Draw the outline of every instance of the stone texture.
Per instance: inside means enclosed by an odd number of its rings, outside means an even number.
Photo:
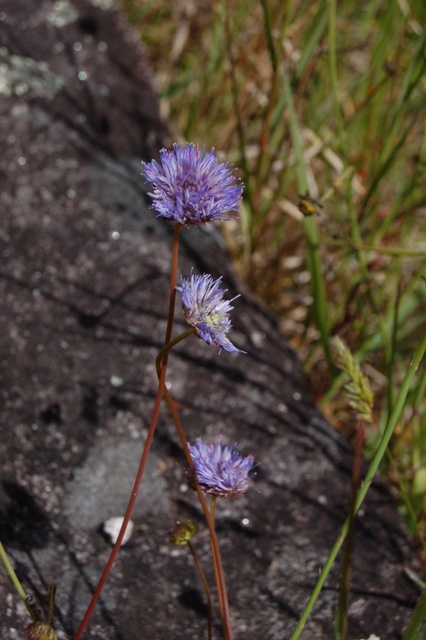
[[[72,638],[111,548],[99,530],[104,520],[124,512],[153,405],[156,385],[153,363],[165,329],[172,228],[149,212],[140,161],[157,155],[166,134],[137,37],[111,2],[80,0],[3,0],[0,6],[0,123],[2,146],[0,159],[1,425],[0,534],[25,587],[42,604],[50,581],[58,584],[56,622],[59,638]],[[291,633],[347,511],[352,449],[326,423],[314,403],[294,352],[278,332],[273,317],[245,290],[235,303],[233,340],[247,355],[218,354],[194,338],[179,346],[170,358],[169,382],[191,442],[199,435],[216,439],[219,434],[236,439],[245,453],[253,453],[259,463],[254,488],[243,499],[219,503],[217,521],[227,577],[236,639],[282,640]],[[208,536],[193,493],[186,490],[182,469],[185,463],[171,419],[164,406],[135,515],[135,533],[121,553],[85,636],[104,640],[127,640],[206,637],[203,593],[187,550],[168,546],[167,533],[177,519],[193,518],[200,530],[194,542],[211,580]],[[406,534],[386,485],[378,478],[359,517],[350,603],[350,640],[375,634],[388,640],[400,638],[418,594],[404,570],[415,565]],[[230,297],[242,289],[232,271],[217,229],[183,232],[179,270],[224,274]],[[339,571],[338,565],[329,578],[302,638],[331,639]],[[25,612],[3,572],[0,576],[0,629],[2,638],[24,638]],[[184,327],[181,311],[177,309],[177,327]]]

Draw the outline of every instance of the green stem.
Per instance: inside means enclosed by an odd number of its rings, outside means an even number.
[[[20,597],[28,611],[33,621],[36,622],[37,618],[33,609],[28,606],[26,594],[11,564],[8,557],[6,552],[1,542],[0,543],[0,556],[5,568],[7,573],[15,588]]]
[[[356,242],[352,240],[347,240],[325,239],[324,244],[330,247],[335,247],[350,248],[358,252],[375,252],[381,255],[393,256],[412,257],[412,258],[424,256],[425,253],[424,248],[414,249],[408,249],[397,247],[391,247],[368,245]]]
[[[246,146],[244,129],[239,105],[238,94],[238,85],[236,75],[236,65],[232,49],[232,44],[233,40],[232,35],[231,21],[228,3],[224,0],[222,0],[221,7],[224,23],[225,36],[228,59],[230,64],[230,69],[231,89],[234,112],[236,119],[236,123],[239,149],[241,158],[241,164],[244,177],[245,191],[245,197],[248,204],[251,214],[253,214],[253,205],[252,200],[250,175],[246,153]]]
[[[416,606],[410,621],[404,633],[403,640],[423,640],[426,636],[426,589],[425,587]]]
[[[261,3],[263,11],[265,24],[264,25],[264,29],[266,36],[270,59],[274,74],[277,71],[278,65],[277,55],[275,49],[273,38],[273,30],[271,22],[268,4],[267,0],[261,0]]]
[[[327,302],[325,292],[325,286],[322,271],[321,257],[319,251],[319,242],[317,226],[313,215],[304,218],[304,228],[307,246],[307,264],[311,279],[311,288],[313,299],[313,308],[317,325],[321,336],[321,340],[329,366],[333,370],[333,363],[330,344]],[[301,133],[296,113],[288,75],[284,73],[284,91],[289,113],[290,128],[293,147],[297,162],[297,174],[298,188],[301,194],[308,193],[308,182]]]
[[[264,17],[264,28],[272,69],[272,73],[271,84],[268,96],[267,104],[261,120],[261,131],[259,137],[259,152],[256,169],[254,173],[252,196],[252,209],[258,216],[261,202],[261,189],[264,183],[266,174],[269,170],[271,158],[267,155],[271,152],[270,146],[271,138],[271,121],[274,110],[276,106],[276,100],[279,88],[279,75],[278,60],[274,45],[273,32],[268,4],[267,0],[261,0]],[[253,223],[250,233],[252,244],[254,240]]]
[[[168,344],[165,344],[158,354],[156,358],[156,366],[157,376],[159,379],[160,375],[161,369],[164,365],[164,360],[169,351],[180,342],[194,333],[194,328],[192,327],[180,334],[172,340],[170,340]]]
[[[392,435],[405,406],[405,401],[409,391],[412,381],[417,369],[425,355],[426,349],[426,333],[425,333],[410,363],[392,412],[389,418],[388,422],[377,450],[371,463],[362,486],[357,495],[354,512],[357,513],[364,500],[373,480],[375,474],[385,454]],[[338,538],[334,545],[322,570],[316,585],[308,601],[290,640],[297,640],[301,634],[334,562],[341,547],[348,533],[349,521],[349,516],[345,521]]]
[[[338,133],[339,147],[342,153],[342,136],[344,131],[342,117],[337,89],[338,84],[337,75],[336,37],[336,0],[329,0],[328,4],[329,8],[328,21],[328,37],[329,59],[329,67],[332,92],[333,106]]]
[[[54,583],[50,585],[49,590],[49,602],[48,611],[47,624],[51,625],[52,623],[54,611],[54,606],[57,587],[58,586]]]

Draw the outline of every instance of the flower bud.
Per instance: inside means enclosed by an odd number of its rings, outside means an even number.
[[[56,634],[53,628],[49,624],[39,621],[37,621],[26,626],[27,640],[57,640]]]
[[[187,520],[183,523],[178,522],[173,530],[169,534],[169,541],[173,544],[180,545],[184,545],[195,535],[196,531],[196,526],[189,520]]]

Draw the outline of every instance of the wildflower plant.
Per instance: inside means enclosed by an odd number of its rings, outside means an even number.
[[[243,187],[228,164],[219,161],[212,148],[209,152],[195,144],[188,143],[180,148],[176,143],[171,150],[160,150],[160,162],[143,163],[145,179],[152,183],[152,208],[160,216],[175,223],[171,262],[169,308],[164,344],[156,359],[156,369],[158,377],[158,388],[152,416],[139,467],[121,529],[91,601],[74,639],[78,640],[85,629],[118,553],[135,503],[157,424],[161,401],[164,395],[174,420],[187,461],[191,484],[197,493],[209,530],[220,613],[225,640],[232,640],[228,599],[219,546],[214,524],[214,503],[209,510],[203,492],[207,483],[201,467],[197,468],[199,457],[195,454],[203,450],[202,441],[198,439],[192,456],[183,427],[165,382],[170,349],[193,333],[211,346],[233,353],[243,353],[226,337],[232,326],[229,315],[234,307],[224,297],[226,291],[220,288],[222,277],[215,280],[208,274],[181,277],[181,284],[177,285],[179,238],[181,229],[203,225],[216,220],[230,220],[238,210]],[[253,465],[252,457],[243,458],[228,446],[220,444],[212,450],[217,459],[215,480],[213,466],[210,475],[222,494],[236,497],[243,494],[248,487],[248,473]],[[195,530],[189,522],[176,527],[171,537],[171,542],[188,545],[203,583],[208,603],[208,637],[211,638],[212,618],[210,591],[191,542]],[[184,314],[190,328],[172,339],[176,291],[181,293]]]
[[[187,465],[185,472],[189,485],[197,494],[209,533],[216,586],[224,640],[233,640],[226,584],[215,523],[215,503],[217,498],[236,498],[245,494],[251,483],[250,475],[255,467],[254,456],[240,454],[234,445],[223,443],[221,436],[216,444],[207,443],[199,436],[193,445],[187,443],[185,431],[166,383],[169,353],[173,347],[193,334],[211,347],[230,352],[231,357],[244,352],[227,337],[232,328],[230,316],[233,300],[225,299],[226,289],[221,289],[222,277],[215,279],[209,274],[183,276],[177,285],[180,230],[220,220],[230,220],[238,210],[243,187],[229,164],[219,162],[212,148],[209,152],[189,142],[183,148],[175,144],[172,150],[161,150],[159,162],[143,163],[145,179],[152,184],[152,208],[158,215],[175,223],[171,256],[170,285],[167,322],[163,345],[156,358],[158,388],[142,455],[120,531],[88,607],[74,638],[79,640],[85,630],[120,549],[133,510],[145,469],[159,416],[162,399],[166,400],[181,442]],[[426,352],[426,335],[417,348],[409,367],[375,455],[361,485],[360,467],[364,420],[370,420],[373,398],[367,382],[357,364],[343,343],[336,341],[334,346],[338,364],[350,379],[347,388],[349,398],[361,421],[359,452],[356,456],[349,514],[327,559],[290,640],[298,640],[339,551],[348,537],[349,558],[354,520],[386,450],[404,406],[415,372]],[[51,606],[46,624],[28,605],[26,595],[0,543],[0,556],[33,620],[27,631],[28,639],[52,640],[55,636],[51,623],[54,593],[52,588]],[[204,587],[208,610],[208,640],[212,639],[212,604],[209,587],[192,543],[196,528],[188,521],[182,525],[178,523],[170,536],[171,543],[189,547]],[[184,317],[190,328],[172,338],[177,291],[181,296]],[[345,615],[335,628],[341,638],[345,637]],[[343,608],[346,608],[347,580],[344,589]],[[205,495],[211,498],[209,507]]]
[[[368,361],[388,381],[385,388],[377,394],[374,418],[383,413],[370,452],[374,457],[369,473],[357,495],[357,510],[380,462],[396,428],[402,452],[412,451],[411,465],[401,456],[400,482],[403,495],[411,484],[413,470],[424,462],[424,429],[425,368],[416,377],[413,362],[421,363],[425,353],[424,310],[424,281],[426,269],[421,229],[424,197],[424,115],[426,102],[419,100],[424,79],[425,19],[417,10],[401,10],[401,2],[392,2],[384,12],[380,2],[366,12],[362,4],[318,2],[314,14],[303,10],[303,3],[290,3],[284,11],[281,3],[247,3],[240,12],[224,2],[216,7],[209,22],[201,12],[183,16],[185,31],[200,33],[207,46],[199,47],[200,38],[187,38],[184,46],[174,13],[163,1],[164,19],[158,22],[158,5],[139,16],[131,0],[124,1],[130,19],[141,23],[143,37],[166,98],[171,125],[188,134],[195,130],[240,160],[246,192],[239,237],[229,234],[227,239],[250,286],[274,310],[287,334],[307,357],[306,367],[318,384],[316,393],[328,403],[337,391],[346,368],[346,395],[360,424],[368,423],[372,412],[367,390],[350,360],[339,362],[332,338],[336,331],[352,336],[358,362]],[[291,640],[298,638],[333,560],[332,555]],[[172,42],[177,52],[173,64],[158,53]],[[307,257],[303,273],[290,267],[290,256]],[[304,291],[313,301],[304,311],[305,319],[300,321],[300,300]],[[352,58],[355,52],[364,59],[366,73],[360,73]],[[298,212],[288,199],[290,194],[301,193]],[[300,295],[294,297],[296,310],[285,292],[296,286]],[[304,233],[294,233],[294,219],[298,213]],[[329,377],[322,374],[325,355],[329,365]],[[359,33],[373,33],[378,36],[360,40]],[[320,214],[319,194],[326,209]],[[387,455],[399,454],[394,445]],[[341,547],[342,536],[331,554]],[[258,64],[253,68],[253,50]]]

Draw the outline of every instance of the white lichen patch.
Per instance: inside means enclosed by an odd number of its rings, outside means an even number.
[[[112,9],[114,6],[114,0],[91,0],[91,4],[96,7],[100,8],[106,11]]]
[[[77,20],[79,14],[76,8],[67,0],[57,0],[48,14],[46,20],[58,28],[62,28],[71,23]]]
[[[35,61],[33,59],[12,54],[4,47],[0,47],[0,93],[8,97],[15,95],[19,96],[24,94],[31,90],[35,92],[37,96],[51,99],[61,90],[65,83],[62,77],[52,72],[46,62]]]

